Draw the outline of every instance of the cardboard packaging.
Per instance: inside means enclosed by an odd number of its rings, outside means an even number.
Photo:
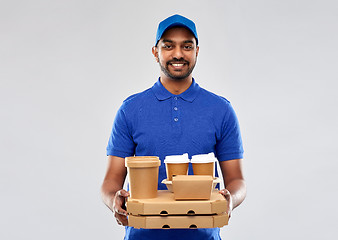
[[[215,179],[211,176],[205,175],[178,175],[173,177],[172,185],[173,189],[174,195],[175,200],[203,200],[210,199],[213,183],[213,179]]]
[[[136,199],[128,198],[126,204],[129,215],[160,215],[164,216],[171,215],[202,215],[221,214],[227,211],[227,202],[223,195],[222,195],[216,190],[213,191],[209,200],[195,200],[175,201],[174,193],[166,190],[159,190],[156,198],[148,199]]]
[[[174,228],[178,229],[187,228],[209,228],[222,227],[228,224],[228,215],[225,213],[217,215],[195,216],[137,216],[129,215],[128,219],[129,225],[135,228],[159,229],[166,229]]]
[[[209,175],[213,177],[214,177],[215,173],[215,161],[217,161],[213,152],[212,152],[208,154],[201,154],[192,156],[191,161],[193,169],[194,175]]]
[[[172,183],[173,182],[166,179],[164,179],[160,182],[163,184],[165,184],[168,190],[168,191],[173,192]],[[213,184],[212,189],[215,189],[217,185],[217,184],[221,183],[221,179],[217,177],[216,176],[213,180]]]
[[[158,174],[159,167],[161,163],[158,157],[149,156],[141,157],[130,157],[125,159],[125,165],[128,169],[129,175],[130,196],[127,200],[128,223],[130,227],[152,229],[160,229],[173,228],[177,229],[202,228],[209,228],[222,227],[228,224],[227,205],[226,199],[215,188],[216,184],[220,182],[219,178],[214,178],[214,162],[211,162],[210,154],[206,155],[198,156],[194,158],[196,166],[193,170],[198,174],[194,175],[187,175],[188,156],[184,154],[171,156],[165,161],[167,169],[167,173],[169,177],[173,177],[171,182],[167,179],[163,180],[170,191],[164,190],[157,190]]]
[[[158,157],[150,156],[141,156],[139,157],[129,157],[125,158],[125,166],[128,168],[129,178],[130,194],[132,198],[136,199],[151,198],[157,198],[157,187],[159,167],[161,163]]]
[[[187,152],[186,154],[180,155],[170,155],[165,157],[164,161],[166,168],[167,178],[170,182],[172,180],[172,176],[175,175],[187,175],[188,173],[188,169],[189,163],[190,161]]]

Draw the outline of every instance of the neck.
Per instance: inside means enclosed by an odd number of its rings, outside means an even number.
[[[161,73],[160,80],[161,82],[164,87],[171,93],[175,95],[178,95],[182,93],[188,89],[192,83],[192,77],[191,75],[184,79],[179,80],[175,80],[167,77],[168,76],[162,76],[162,74]]]

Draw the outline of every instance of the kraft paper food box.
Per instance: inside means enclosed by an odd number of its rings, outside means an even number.
[[[209,228],[222,227],[228,224],[228,217],[226,213],[221,214],[213,215],[181,216],[139,216],[141,215],[136,216],[130,215],[128,221],[130,226],[137,228],[157,229],[176,228],[178,229],[183,228]]]
[[[209,200],[192,200],[176,201],[174,197],[174,193],[166,190],[159,190],[158,193],[157,198],[141,199],[135,199],[129,198],[126,204],[128,213],[131,215],[182,215],[220,214],[227,211],[227,202],[223,195],[222,195],[216,190],[212,192]]]
[[[178,175],[173,177],[172,184],[174,195],[175,200],[197,200],[210,199],[213,183],[214,178],[212,176],[202,175]]]

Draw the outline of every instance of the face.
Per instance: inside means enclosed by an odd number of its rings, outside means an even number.
[[[168,30],[164,33],[162,37],[158,43],[157,47],[153,47],[153,53],[159,64],[161,68],[162,73],[167,77],[174,80],[179,81],[185,79],[191,75],[196,63],[199,48],[196,44],[196,40],[194,36],[188,29],[181,27],[176,27]]]

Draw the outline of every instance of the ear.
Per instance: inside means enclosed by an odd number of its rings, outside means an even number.
[[[155,46],[153,46],[152,49],[152,53],[154,56],[157,62],[159,61],[158,56],[158,48]]]
[[[196,58],[198,56],[199,50],[199,46],[197,46],[196,49]]]

